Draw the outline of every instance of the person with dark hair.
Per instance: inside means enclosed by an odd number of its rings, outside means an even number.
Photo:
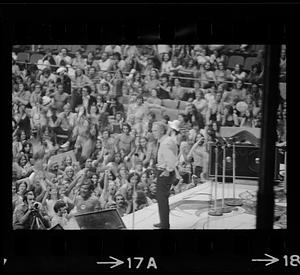
[[[80,214],[84,213],[93,212],[101,209],[100,203],[98,199],[94,194],[93,196],[93,188],[94,188],[92,183],[89,179],[85,178],[82,183],[80,187],[79,195],[76,197],[74,202],[77,213],[81,213]]]
[[[86,65],[85,59],[82,56],[81,50],[77,50],[75,53],[75,56],[72,61],[72,66],[76,68],[85,69]]]
[[[245,82],[255,83],[253,82],[258,83],[261,79],[262,75],[261,72],[260,72],[257,64],[253,64],[251,67],[251,71],[250,72],[245,79]]]
[[[62,228],[65,228],[67,225],[69,221],[71,215],[68,214],[67,209],[67,204],[62,200],[57,200],[53,207],[55,213],[51,220],[51,227],[55,226],[59,224]]]
[[[62,64],[67,65],[71,65],[72,61],[72,58],[71,57],[67,55],[67,50],[66,48],[62,48],[60,51],[60,53],[56,56],[55,57],[55,61],[57,66],[62,66]]]
[[[53,82],[55,83],[57,79],[56,75],[52,73],[50,69],[47,67],[43,69],[42,73],[39,78],[38,81],[39,81],[41,85],[46,84],[47,84],[51,81],[55,81]]]
[[[170,229],[169,216],[169,204],[168,200],[170,189],[172,185],[175,181],[175,171],[178,161],[176,153],[177,151],[177,146],[171,137],[167,137],[167,126],[160,122],[155,122],[152,130],[154,137],[158,140],[157,163],[157,199],[158,203],[159,215],[160,222],[153,226],[163,229]]]
[[[14,103],[18,103],[17,104],[26,106],[29,102],[30,104],[30,100],[31,94],[29,90],[28,92],[27,85],[26,86],[22,83],[21,83],[19,84],[18,85],[18,92],[14,95],[13,100]]]
[[[44,212],[40,204],[35,201],[35,196],[33,191],[26,191],[23,196],[23,203],[17,206],[14,211],[13,216],[13,229],[25,229],[29,230],[36,229],[45,229],[50,227],[49,218]]]
[[[124,113],[124,105],[119,102],[119,98],[117,97],[112,96],[108,102],[106,103],[108,103],[106,111],[109,115],[114,116],[115,116],[117,112],[120,112]]]
[[[146,196],[145,192],[141,191],[137,191],[133,196],[133,198],[135,206],[135,211],[141,210],[142,209],[150,205],[152,201],[151,200],[151,199]]]
[[[193,163],[193,172],[199,179],[201,178],[205,178],[201,175],[206,175],[208,170],[208,166],[209,156],[207,151],[206,150],[205,138],[202,134],[198,134],[196,138],[196,142],[192,147],[189,152],[187,157],[190,162],[192,161]]]
[[[122,154],[121,155],[125,162],[128,162],[134,153],[135,149],[135,142],[134,138],[130,135],[131,128],[129,124],[125,123],[123,125],[122,134],[119,134],[116,138],[115,147],[116,145],[116,151],[118,151]]]
[[[117,210],[119,213],[122,218],[125,214],[126,216],[127,204],[124,197],[121,193],[117,193],[114,198],[115,203],[116,201]]]
[[[90,86],[92,88],[94,84],[93,83],[85,74],[84,76],[84,71],[82,69],[78,68],[75,71],[75,77],[72,77],[71,80],[71,84],[72,90],[75,89],[80,89],[84,87],[85,86]]]
[[[233,71],[231,72],[231,76],[228,77],[233,81],[237,81],[240,80],[244,81],[247,75],[245,74],[247,73],[242,70],[242,65],[240,64],[236,64]]]
[[[65,93],[64,90],[62,82],[61,84],[57,84],[57,88],[53,95],[53,106],[57,109],[58,113],[62,112],[63,111],[63,107],[67,102],[67,101],[69,98],[69,94]]]
[[[170,99],[171,87],[169,84],[169,75],[166,74],[162,74],[160,80],[159,89],[157,93],[158,98],[163,99]]]

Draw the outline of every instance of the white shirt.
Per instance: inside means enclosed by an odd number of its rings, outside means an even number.
[[[101,71],[108,71],[109,67],[110,69],[111,64],[111,60],[109,59],[108,59],[105,61],[100,60],[99,63],[99,67]]]
[[[174,171],[177,165],[178,161],[177,154],[178,148],[176,142],[175,144],[174,138],[164,135],[159,141],[160,144],[157,155],[157,167],[163,169],[165,169],[169,171]]]

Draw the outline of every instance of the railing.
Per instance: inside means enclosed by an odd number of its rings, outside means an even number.
[[[173,79],[178,78],[176,79],[185,80],[191,80],[201,82],[210,82],[212,81],[202,80],[198,78],[176,76],[172,76],[171,74],[170,78]],[[34,65],[38,66],[51,67],[57,68],[61,66],[57,65],[51,65],[40,64],[28,62],[20,61],[16,60],[16,63],[19,64]],[[218,81],[218,83],[223,83],[234,84],[237,82],[233,81],[228,81],[224,80],[226,81]],[[100,71],[114,74],[117,71],[112,71],[98,70]],[[251,85],[254,83],[247,82],[242,83],[245,85]],[[125,75],[130,75],[130,73],[128,72],[121,72]],[[74,69],[75,68],[77,67],[75,66],[69,65]],[[145,74],[141,74],[141,76],[145,77],[146,76]],[[257,84],[262,87],[263,87],[263,84]]]

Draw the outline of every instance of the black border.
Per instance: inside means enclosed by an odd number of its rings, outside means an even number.
[[[285,4],[268,5],[256,4],[146,4],[107,4],[103,5],[89,4],[74,5],[68,4],[55,5],[41,4],[33,5],[27,4],[1,5],[2,58],[2,69],[10,66],[11,44],[18,44],[49,44],[69,44],[87,42],[84,44],[103,43],[130,43],[134,44],[179,43],[220,43],[287,44],[288,68],[288,89],[292,91],[294,83],[292,64],[298,56],[293,39],[299,32],[297,28],[298,6]],[[175,230],[170,231],[156,230],[126,231],[59,231],[11,231],[10,196],[3,196],[2,216],[5,221],[2,236],[4,243],[3,256],[8,259],[5,270],[10,271],[129,271],[123,266],[111,270],[106,266],[97,266],[94,262],[113,256],[124,260],[131,256],[154,257],[160,271],[295,271],[295,267],[286,268],[279,263],[266,267],[261,263],[253,263],[250,259],[263,257],[264,253],[279,257],[285,254],[296,254],[299,250],[297,231],[297,208],[296,203],[297,169],[292,169],[291,151],[289,159],[288,212],[288,229],[276,231],[248,230],[236,230],[232,231],[218,230],[205,231]],[[5,146],[9,151],[2,155],[3,164],[2,183],[5,188],[4,193],[10,194],[11,166],[10,157],[11,153],[10,146]],[[10,73],[4,70],[2,74],[5,84],[2,93],[8,96],[2,106],[3,118],[7,118],[10,113],[10,95]],[[3,130],[4,144],[10,143],[10,121],[5,119],[2,123]],[[297,107],[292,107],[293,99],[288,104],[288,116],[297,118],[297,114],[292,114]],[[288,136],[290,148],[293,146],[290,132]],[[183,30],[179,36],[177,30]],[[296,94],[297,90],[289,92]]]

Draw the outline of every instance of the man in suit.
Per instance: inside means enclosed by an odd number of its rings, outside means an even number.
[[[170,194],[170,190],[172,183],[176,180],[175,171],[177,164],[178,160],[177,155],[177,145],[171,137],[167,135],[168,126],[161,122],[155,122],[152,127],[152,131],[154,138],[158,140],[157,161],[157,188],[156,195],[158,204],[160,223],[153,226],[161,229],[170,229],[169,216],[169,203],[168,198]]]

